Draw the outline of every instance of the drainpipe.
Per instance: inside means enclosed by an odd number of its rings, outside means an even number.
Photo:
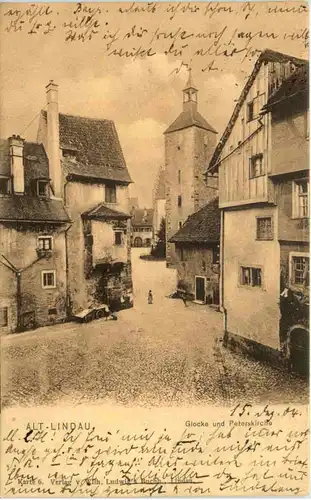
[[[17,332],[21,331],[22,327],[21,316],[22,302],[21,283],[21,272],[17,270],[16,275],[16,306],[17,322],[17,326],[16,330]]]
[[[65,236],[65,264],[66,270],[65,268],[66,274],[66,315],[67,319],[71,317],[72,313],[72,309],[70,292],[69,279],[69,268],[68,247],[68,232],[71,227],[71,225],[70,225],[64,230]]]
[[[222,310],[224,317],[223,315],[224,320],[223,325],[224,332],[223,341],[224,346],[227,347],[228,340],[227,321],[227,311],[224,304],[224,288],[225,284],[224,275],[224,228],[225,212],[223,208],[221,211],[221,239],[220,243],[221,261],[221,282],[220,291],[221,297],[220,304],[221,312]]]
[[[69,267],[68,246],[68,232],[72,225],[72,221],[69,226],[65,229],[65,251],[66,283],[66,315],[67,319],[71,317],[72,315],[72,308],[70,292],[69,279]],[[66,183],[65,181],[63,189],[64,199],[64,204],[67,209],[67,189],[66,191],[67,186],[70,182],[67,177]]]

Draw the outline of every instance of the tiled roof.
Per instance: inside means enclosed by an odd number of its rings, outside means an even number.
[[[104,203],[100,203],[100,204],[93,208],[87,211],[86,211],[82,214],[82,218],[89,219],[98,220],[117,219],[121,220],[128,219],[131,217],[129,214],[112,209],[111,208],[106,206]]]
[[[69,222],[70,219],[64,208],[63,202],[60,200],[39,198],[35,196],[21,195],[13,195],[7,196],[0,197],[0,221],[14,221],[51,222]]]
[[[170,125],[164,133],[165,134],[184,129],[189,127],[196,126],[203,129],[213,132],[213,133],[217,133],[215,129],[207,122],[199,112],[195,110],[191,107],[188,108],[190,109],[182,111],[175,121]]]
[[[153,225],[153,213],[154,213],[153,209],[136,209],[133,213],[132,222],[132,226],[135,227],[149,227]]]
[[[184,224],[174,236],[168,241],[175,243],[218,243],[220,239],[220,219],[219,200],[218,197],[212,200],[205,206],[195,213],[189,216]]]
[[[47,156],[43,144],[25,141],[23,152],[24,166],[25,186],[27,187],[30,181],[34,179],[49,178],[49,165]],[[0,139],[0,172],[4,175],[10,175],[9,143],[7,139]]]
[[[127,168],[115,126],[113,121],[109,120],[99,119],[69,115],[59,113],[60,146],[65,149],[72,148],[76,149],[76,161],[68,161],[63,162],[68,173],[78,176],[112,180],[128,183],[132,182]],[[41,111],[43,118],[47,121],[47,111]]]
[[[62,201],[48,198],[42,198],[33,195],[33,181],[39,179],[49,179],[49,168],[48,159],[42,144],[24,141],[23,154],[25,190],[25,195],[9,195],[0,197],[0,221],[21,221],[44,222],[69,222],[70,218],[66,212]],[[0,140],[0,174],[11,176],[8,140]]]
[[[210,161],[208,169],[210,171],[215,169],[219,160],[221,153],[238,117],[240,111],[249,91],[261,67],[262,63],[267,62],[276,62],[283,63],[291,61],[298,66],[304,65],[309,61],[268,49],[262,51],[255,64],[253,70],[244,87],[226,128],[218,144]]]
[[[280,87],[275,90],[271,95],[268,100],[267,105],[264,107],[267,109],[271,109],[275,105],[279,103],[283,103],[284,105],[284,100],[294,97],[298,95],[304,95],[304,99],[307,97],[306,101],[306,105],[308,105],[309,74],[309,68],[308,64],[304,64],[303,66],[298,68],[290,77],[283,81]]]

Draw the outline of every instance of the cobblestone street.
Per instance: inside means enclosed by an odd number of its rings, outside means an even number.
[[[4,406],[66,403],[75,404],[108,401],[124,405],[182,405],[214,404],[228,405],[241,400],[253,403],[275,402],[290,403],[306,402],[308,395],[307,381],[297,376],[284,373],[264,364],[231,352],[222,346],[222,314],[207,307],[194,304],[185,307],[182,301],[168,298],[169,293],[174,290],[175,280],[174,271],[166,268],[164,262],[152,262],[139,259],[142,249],[133,249],[134,308],[120,312],[117,321],[98,320],[88,324],[68,323],[2,338],[2,400]],[[148,306],[147,295],[149,288],[153,291],[154,303]]]

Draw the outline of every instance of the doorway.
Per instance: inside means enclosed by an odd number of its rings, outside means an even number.
[[[206,282],[205,284],[206,280],[205,277],[196,276],[195,279],[195,300],[202,303],[205,303],[206,297]]]
[[[140,237],[135,237],[134,242],[134,247],[142,247],[143,245],[142,238]]]

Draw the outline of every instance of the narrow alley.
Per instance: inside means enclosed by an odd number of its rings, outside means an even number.
[[[306,402],[308,395],[308,382],[294,375],[281,372],[269,366],[229,351],[222,346],[222,314],[208,307],[190,303],[186,308],[181,300],[167,298],[175,286],[175,271],[166,268],[165,262],[152,262],[140,259],[141,249],[133,249],[134,308],[119,312],[118,321],[106,321],[102,319],[86,324],[69,323],[38,329],[30,332],[2,337],[2,401],[4,406],[68,403],[72,404],[110,402],[126,405],[230,405],[242,399],[251,403],[275,402],[290,403]],[[147,304],[148,289],[153,291],[154,304]]]

